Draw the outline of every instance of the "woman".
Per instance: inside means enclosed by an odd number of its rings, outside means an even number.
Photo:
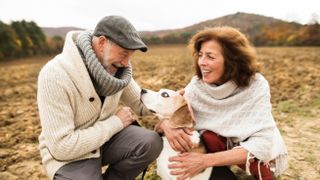
[[[257,179],[272,179],[273,175],[278,175],[284,171],[287,167],[287,149],[276,125],[271,112],[270,93],[268,82],[259,72],[259,67],[256,61],[256,56],[254,50],[247,39],[242,33],[235,29],[230,27],[216,27],[203,30],[193,36],[189,44],[193,51],[196,74],[185,88],[185,95],[190,101],[196,120],[196,129],[202,132],[202,138],[207,149],[208,153],[203,154],[188,152],[190,144],[186,137],[186,132],[180,129],[178,130],[171,129],[165,121],[160,126],[164,131],[172,147],[176,150],[185,152],[178,156],[170,158],[171,164],[171,173],[180,176],[180,179],[191,177],[208,167],[221,167],[213,170],[212,177],[219,177],[223,176],[232,177],[231,172],[222,168],[231,165],[238,165],[248,173]]]

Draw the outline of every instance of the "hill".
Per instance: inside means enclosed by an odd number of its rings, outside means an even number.
[[[60,27],[56,28],[48,27],[41,27],[42,30],[47,37],[50,37],[59,36],[63,38],[65,38],[66,33],[72,30],[83,30],[83,29],[75,27]]]
[[[304,25],[297,23],[293,22],[289,22],[265,16],[253,14],[239,12],[234,14],[228,15],[218,18],[201,22],[193,25],[182,28],[170,30],[152,31],[154,32],[147,31],[141,32],[141,36],[148,44],[179,43],[187,43],[191,36],[195,34],[196,32],[205,28],[205,27],[224,26],[229,26],[234,27],[238,29],[247,35],[250,40],[256,45],[261,46],[269,45],[273,46],[292,45],[320,45],[320,27],[317,23],[310,25]]]
[[[263,25],[269,25],[273,23],[289,23],[284,21],[273,18],[260,15],[246,13],[238,12],[238,13],[217,18],[216,19],[208,20],[189,26],[186,27],[173,30],[169,30],[153,31],[154,32],[147,31],[141,32],[142,36],[147,38],[154,35],[157,36],[162,37],[171,33],[192,32],[196,32],[206,27],[223,26],[230,26],[235,27],[242,31],[243,32],[252,32],[252,31],[255,27],[259,27]]]
[[[147,44],[185,44],[196,32],[205,28],[205,27],[224,26],[229,26],[234,27],[245,33],[252,43],[257,46],[320,46],[320,26],[318,23],[307,25],[303,25],[298,23],[285,21],[261,15],[238,12],[234,14],[228,15],[214,19],[208,20],[189,26],[177,29],[154,31],[141,31],[140,33],[142,37]],[[42,29],[45,35],[49,37],[58,36],[64,38],[67,32],[71,30],[82,30],[81,28],[71,27],[52,28],[44,27]]]

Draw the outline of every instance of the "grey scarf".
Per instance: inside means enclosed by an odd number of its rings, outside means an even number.
[[[80,50],[84,62],[89,72],[92,81],[96,91],[99,96],[110,96],[118,92],[128,85],[132,76],[132,71],[130,63],[128,68],[120,68],[114,76],[110,75],[104,68],[98,60],[92,48],[92,34],[89,32],[84,32],[79,34],[76,41],[76,44]]]

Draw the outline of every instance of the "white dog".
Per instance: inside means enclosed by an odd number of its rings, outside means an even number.
[[[172,128],[183,128],[185,127],[190,128],[194,128],[194,119],[191,108],[184,97],[177,92],[172,90],[162,89],[158,92],[143,89],[141,92],[141,99],[145,106],[161,120],[168,120],[169,124]],[[169,162],[169,157],[177,156],[178,152],[174,151],[170,145],[166,137],[164,135],[163,140],[163,149],[157,160],[157,173],[162,179],[167,180],[174,180],[178,177],[170,174],[170,169],[168,168]],[[200,140],[200,136],[197,131],[193,131],[190,138],[194,145],[194,149],[198,149],[191,151],[201,152],[205,153],[204,147],[199,147]],[[211,175],[212,167],[211,167],[191,178],[193,180],[204,180],[209,179],[210,175]],[[155,129],[157,130],[157,125]]]

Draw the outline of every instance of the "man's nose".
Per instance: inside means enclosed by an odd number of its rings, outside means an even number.
[[[124,59],[120,62],[124,67],[128,67],[129,65],[129,60],[130,62],[129,57],[128,57]]]

